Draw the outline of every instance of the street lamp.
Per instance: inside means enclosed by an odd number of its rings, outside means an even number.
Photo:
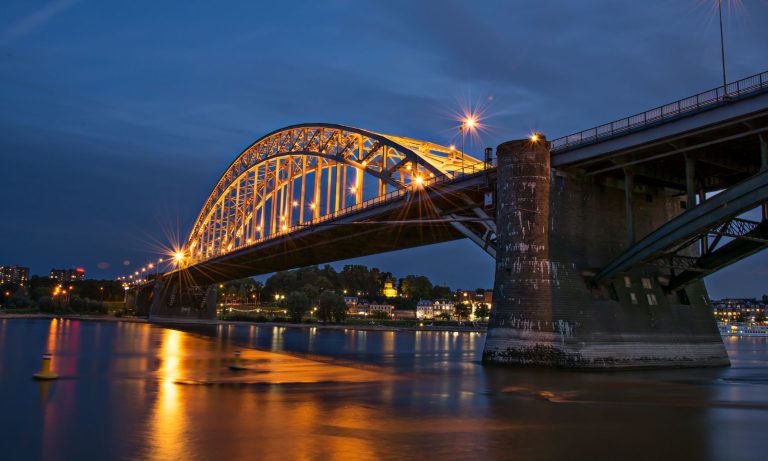
[[[464,163],[465,147],[465,143],[466,131],[471,130],[476,127],[477,121],[474,116],[470,115],[464,119],[462,123],[459,128],[460,132],[462,145],[461,160],[462,174],[464,174]]]
[[[723,20],[722,22],[722,0],[718,0],[719,22],[720,35],[721,53],[722,71],[722,75],[724,91],[724,97],[727,97],[728,93],[727,85],[726,72],[725,52],[724,47]]]

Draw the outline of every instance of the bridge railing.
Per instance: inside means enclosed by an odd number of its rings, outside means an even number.
[[[591,144],[622,135],[699,112],[720,104],[753,94],[768,90],[768,70],[728,84],[727,91],[721,86],[653,109],[559,138],[552,141],[552,152],[564,151],[585,145]]]
[[[375,197],[305,222],[295,224],[279,232],[262,237],[240,245],[236,246],[229,250],[212,255],[205,258],[193,258],[190,263],[194,264],[228,254],[244,248],[256,245],[277,238],[285,237],[295,231],[320,224],[373,206],[395,201],[401,198],[412,191],[413,187],[409,187],[392,191],[386,194]],[[427,187],[439,184],[447,184],[467,176],[475,175],[487,170],[493,165],[482,163],[465,166],[451,173],[430,177],[423,180],[421,187]]]

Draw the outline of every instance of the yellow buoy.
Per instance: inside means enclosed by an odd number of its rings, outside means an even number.
[[[51,370],[51,355],[47,353],[42,355],[42,370],[34,374],[33,373],[33,378],[39,380],[51,380],[58,379],[59,375]]]
[[[234,361],[229,367],[230,369],[234,371],[239,371],[247,369],[242,365],[241,358],[241,352],[239,351],[235,351],[234,354]]]

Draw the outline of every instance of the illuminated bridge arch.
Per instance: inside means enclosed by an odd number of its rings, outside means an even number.
[[[289,126],[263,136],[243,151],[227,169],[212,191],[199,214],[184,246],[185,266],[217,257],[290,231],[294,226],[308,224],[327,218],[373,198],[408,189],[412,184],[431,181],[435,178],[453,178],[464,171],[473,172],[483,168],[483,163],[452,148],[405,137],[385,135],[357,128],[334,124],[316,123]]]

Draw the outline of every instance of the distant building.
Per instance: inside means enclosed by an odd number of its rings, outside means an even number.
[[[448,316],[453,316],[454,312],[454,303],[446,300],[438,300],[434,301],[421,299],[417,304],[416,315],[417,319],[424,319],[428,320]]]
[[[61,283],[84,280],[85,276],[85,270],[81,267],[74,269],[51,269],[50,274],[50,278],[57,281]]]
[[[14,266],[0,266],[0,284],[11,283],[17,284],[23,286],[26,284],[29,279],[29,267]]]
[[[365,307],[365,311],[367,315],[377,312],[384,312],[390,316],[391,316],[394,310],[394,306],[389,304],[367,304]]]
[[[384,312],[391,316],[394,311],[394,306],[389,304],[381,304],[371,303],[367,300],[363,299],[359,299],[356,304],[347,303],[348,309],[348,314],[352,316],[362,317],[366,317],[375,312]]]
[[[432,300],[425,300],[423,299],[418,301],[416,308],[416,318],[421,319],[434,319],[434,304]]]
[[[436,300],[433,305],[433,313],[435,317],[443,317],[447,316],[449,317],[454,315],[454,310],[455,304],[447,300],[441,299],[443,300]]]
[[[348,307],[352,307],[357,306],[358,302],[358,297],[352,296],[346,296],[345,295],[344,300]]]
[[[726,298],[728,299],[712,300],[713,311],[717,320],[725,322],[742,321],[746,321],[750,322],[765,318],[768,313],[768,306],[764,303],[754,298]]]
[[[397,289],[395,288],[392,280],[388,280],[384,282],[383,293],[383,295],[388,298],[393,298],[398,296]]]
[[[356,315],[358,312],[358,297],[350,296],[345,296],[344,299],[347,309],[348,315]]]

